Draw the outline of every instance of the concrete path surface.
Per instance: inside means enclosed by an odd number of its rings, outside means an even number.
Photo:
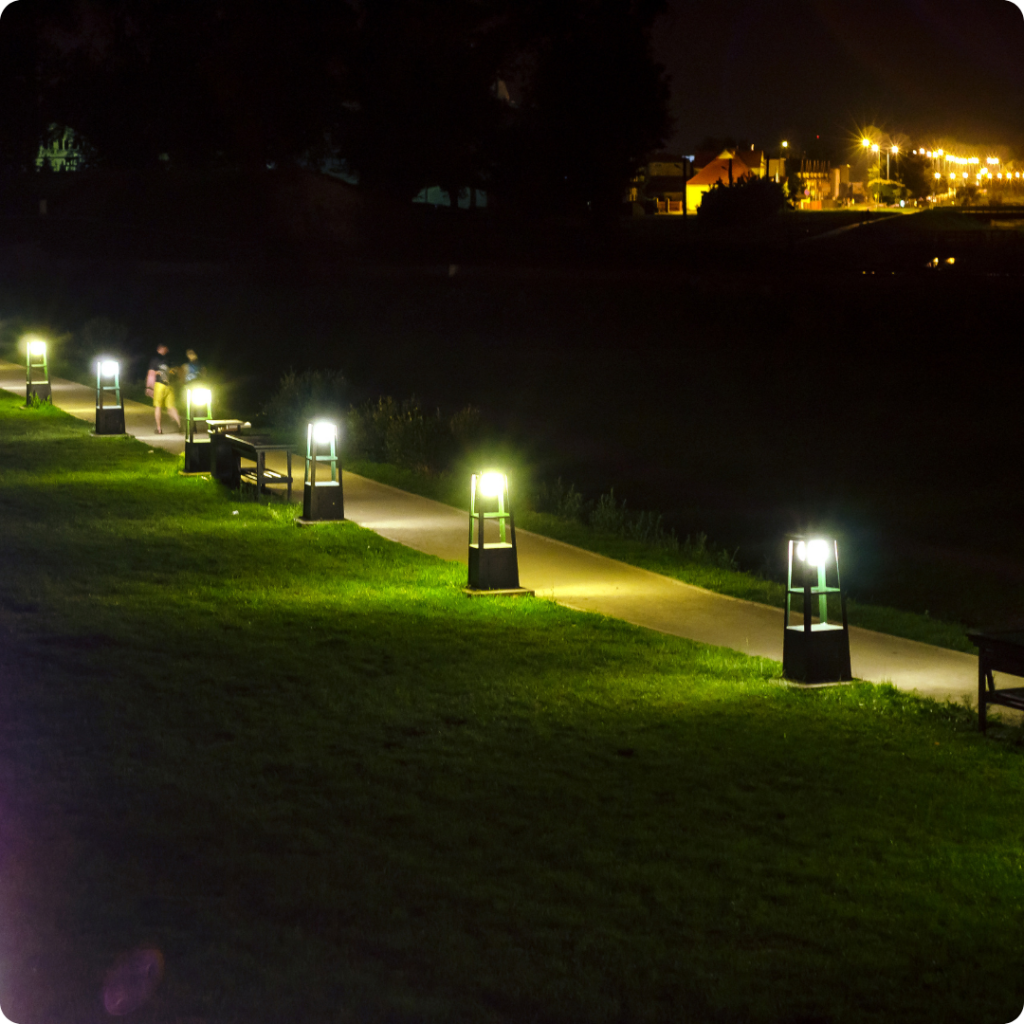
[[[526,531],[517,530],[521,585],[571,608],[605,614],[654,630],[781,661],[783,618],[781,610],[717,594]],[[346,517],[390,539],[426,553],[466,564],[468,555],[468,518],[466,512],[345,472],[344,478]],[[874,682],[889,680],[899,687],[942,699],[977,695],[977,657],[854,627],[850,628],[853,675]],[[182,433],[155,434],[152,409],[140,403],[125,401],[127,431],[141,441],[179,454],[184,450]],[[54,379],[52,385],[54,404],[75,416],[92,422],[95,410],[94,388]],[[0,360],[0,388],[24,396],[25,368]]]

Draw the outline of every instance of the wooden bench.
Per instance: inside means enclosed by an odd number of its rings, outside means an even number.
[[[987,724],[987,705],[998,705],[1024,712],[1024,687],[1006,687],[996,690],[993,673],[997,671],[1024,678],[1024,631],[972,631],[966,635],[979,650],[978,705],[980,729],[985,732]]]

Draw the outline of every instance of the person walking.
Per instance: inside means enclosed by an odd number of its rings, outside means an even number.
[[[180,431],[181,419],[175,404],[174,390],[171,384],[171,370],[168,360],[168,347],[162,343],[157,346],[156,353],[149,363],[146,381],[146,395],[153,397],[156,434],[163,434],[161,419],[162,409],[167,408]]]
[[[186,357],[188,361],[182,366],[183,374],[183,382],[187,385],[205,376],[205,368],[201,362],[195,350],[190,348],[186,350]]]

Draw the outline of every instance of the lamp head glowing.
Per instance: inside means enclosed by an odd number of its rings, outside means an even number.
[[[489,471],[482,474],[479,481],[480,492],[483,497],[488,498],[496,498],[503,494],[505,486],[505,475],[499,472],[493,471]]]
[[[47,351],[47,345],[45,341],[39,339],[35,339],[28,342],[28,349],[31,356],[45,356]]]
[[[891,153],[896,154],[900,153],[899,146],[895,144],[891,146]]]
[[[865,148],[869,148],[872,144],[868,138],[863,138],[861,141],[862,146]]]
[[[879,144],[876,143],[871,145],[871,148],[872,152],[879,152],[880,149]]]
[[[100,371],[102,376],[112,378],[116,376],[118,372],[119,366],[118,362],[114,360],[102,360],[100,363]]]
[[[788,148],[790,146],[789,145],[788,141],[783,141],[782,143],[782,147],[784,148]]]
[[[830,546],[828,542],[822,539],[813,539],[807,542],[802,541],[798,542],[796,553],[800,560],[813,567],[820,567],[827,564],[830,556]]]
[[[336,424],[326,421],[319,421],[313,425],[313,438],[315,443],[319,445],[331,443],[336,439],[338,431]]]
[[[190,390],[191,399],[193,404],[207,407],[208,409],[212,396],[211,391],[206,388],[195,388]]]

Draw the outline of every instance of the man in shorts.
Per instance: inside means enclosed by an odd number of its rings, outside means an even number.
[[[150,360],[146,381],[146,395],[153,397],[156,434],[162,434],[161,415],[164,408],[168,409],[179,430],[181,429],[181,419],[175,404],[174,391],[171,385],[171,370],[168,360],[168,347],[162,343],[157,346],[156,355]]]

